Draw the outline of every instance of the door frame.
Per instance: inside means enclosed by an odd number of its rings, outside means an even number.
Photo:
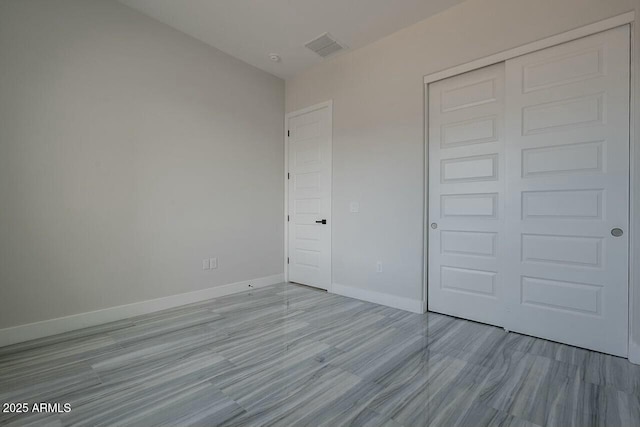
[[[285,114],[284,125],[284,171],[283,175],[284,189],[284,276],[285,283],[289,281],[289,266],[288,262],[289,252],[289,244],[288,215],[290,215],[289,208],[289,181],[288,177],[289,165],[289,158],[288,154],[289,148],[289,139],[288,135],[289,127],[289,120],[294,117],[315,111],[324,108],[328,108],[329,115],[329,119],[328,123],[330,128],[329,149],[329,168],[330,172],[329,176],[330,184],[330,188],[329,209],[331,213],[330,220],[327,225],[329,226],[329,258],[330,262],[329,266],[331,279],[327,291],[331,294],[333,285],[332,272],[332,236],[333,212],[332,208],[333,190],[333,184],[332,177],[333,173],[332,160],[333,130],[333,99],[316,104],[294,111]]]
[[[640,311],[634,309],[634,298],[640,299],[640,264],[635,266],[632,260],[636,258],[636,242],[640,243],[640,219],[635,219],[636,211],[636,201],[640,201],[640,174],[634,170],[640,166],[634,158],[640,154],[640,132],[635,128],[640,125],[640,119],[636,118],[636,104],[637,88],[640,78],[636,69],[637,56],[636,45],[635,11],[632,11],[613,17],[577,28],[546,38],[433,73],[424,76],[423,82],[424,122],[424,156],[423,251],[423,273],[422,294],[424,311],[428,311],[428,279],[429,243],[428,239],[429,211],[429,137],[428,107],[429,103],[429,84],[444,79],[508,60],[513,58],[625,25],[630,25],[630,93],[629,148],[630,152],[629,213],[629,276],[628,289],[629,331],[627,357],[632,363],[640,364],[640,339],[637,343],[633,341],[634,333],[640,334]],[[635,332],[634,323],[638,324],[639,331]]]

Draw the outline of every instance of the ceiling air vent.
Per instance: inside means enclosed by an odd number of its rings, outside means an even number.
[[[325,33],[313,40],[304,45],[314,52],[323,58],[328,56],[345,48],[346,47],[340,44],[329,34]]]

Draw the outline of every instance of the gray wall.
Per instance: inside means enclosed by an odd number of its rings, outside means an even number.
[[[283,142],[284,82],[111,0],[0,0],[0,328],[110,307],[281,273],[283,269]],[[202,270],[202,258],[218,256],[219,269],[206,272]]]
[[[468,0],[441,13],[362,48],[344,54],[310,69],[286,83],[286,112],[333,99],[333,281],[339,284],[418,300],[422,299],[424,183],[424,105],[423,76],[632,10],[640,3],[636,0]],[[360,201],[360,214],[349,214],[349,201]],[[383,273],[375,273],[377,259],[383,262]],[[640,311],[640,291],[637,304]]]

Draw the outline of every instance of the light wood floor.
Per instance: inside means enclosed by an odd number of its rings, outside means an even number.
[[[288,284],[283,284],[36,341],[0,348],[0,402],[45,402],[71,403],[71,412],[63,414],[0,414],[0,425],[155,426],[161,425],[290,426],[458,426],[640,426],[640,367],[619,358],[503,331],[497,328],[436,314],[418,315]]]

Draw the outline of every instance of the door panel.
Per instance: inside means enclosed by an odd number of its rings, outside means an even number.
[[[331,281],[331,146],[330,108],[324,107],[307,113],[294,116],[289,119],[289,145],[288,154],[289,162],[288,253],[289,257],[288,278],[291,281],[321,288],[328,289]],[[315,223],[324,219],[327,224]]]
[[[553,340],[623,356],[627,355],[628,313],[628,251],[629,167],[629,28],[625,26],[506,61],[507,203],[506,221],[509,249],[507,253],[506,290],[509,329]],[[616,226],[626,231],[622,237],[613,237],[610,232]]]
[[[429,222],[437,224],[437,228],[429,228],[429,289],[428,302],[430,311],[443,312],[484,322],[501,325],[503,321],[504,307],[500,261],[503,216],[504,212],[504,136],[503,127],[504,105],[504,63],[434,83],[429,86],[429,186]]]
[[[430,310],[501,326],[514,331],[621,356],[627,356],[628,317],[629,131],[629,26],[624,26],[430,84],[429,89],[429,198],[428,302]],[[622,229],[623,235],[611,235],[614,228]]]

